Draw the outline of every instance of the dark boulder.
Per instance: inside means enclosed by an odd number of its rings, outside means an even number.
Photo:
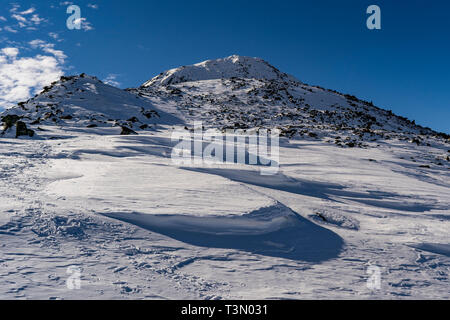
[[[16,124],[16,138],[20,136],[26,136],[33,137],[34,135],[34,131],[27,128],[26,124],[25,123],[21,121],[17,121]]]
[[[126,121],[134,123],[139,122],[139,119],[137,117],[133,117],[129,119]]]
[[[2,116],[2,118],[1,119],[4,124],[5,125],[4,130],[6,130],[14,126],[18,120],[19,121],[22,118],[16,115],[5,115],[7,116]]]
[[[152,110],[148,110],[146,111],[142,111],[142,114],[148,119],[155,117],[158,117],[159,119],[160,115],[156,111]]]
[[[122,130],[121,135],[137,135],[137,133],[131,129],[127,127],[123,126],[121,126]]]
[[[45,120],[55,117],[55,116],[52,112],[48,112],[44,114],[44,120]]]

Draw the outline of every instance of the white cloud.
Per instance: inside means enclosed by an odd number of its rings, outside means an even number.
[[[120,85],[120,84],[117,80],[117,76],[119,75],[113,74],[109,74],[103,81],[104,83],[115,87],[119,87]]]
[[[26,18],[22,16],[17,14],[14,14],[10,16],[18,21],[26,23],[27,21],[27,19]]]
[[[54,49],[55,45],[55,44],[45,42],[45,41],[38,39],[32,41],[30,41],[29,44],[32,48],[36,49],[39,48],[43,50],[45,52],[51,54],[57,58],[59,62],[63,64],[65,60],[67,57],[62,50],[58,50]]]
[[[94,29],[91,23],[85,18],[81,18],[79,19],[75,19],[73,23],[76,25],[80,24],[82,29],[85,31],[90,31]]]
[[[5,56],[14,58],[15,57],[18,55],[19,51],[17,48],[3,48],[1,51],[1,53]]]
[[[32,22],[36,25],[38,25],[45,21],[45,19],[41,18],[40,18],[38,14],[34,14],[30,20]]]
[[[45,28],[48,20],[41,17],[34,7],[26,7],[22,8],[17,4],[12,4],[9,8],[8,17],[0,16],[0,29],[1,33],[0,40],[1,47],[0,48],[0,110],[14,105],[18,102],[26,100],[43,89],[43,87],[60,78],[66,69],[65,63],[67,56],[63,51],[56,48],[55,44],[47,41],[56,42],[62,41],[57,33],[42,30],[44,34],[48,35],[46,41],[38,39],[29,42],[17,41],[12,41],[13,35],[26,30],[35,30]]]
[[[12,13],[18,12],[17,11],[20,7],[20,5],[16,4],[12,4],[12,7],[9,11]]]
[[[92,4],[91,3],[87,4],[88,7],[92,9],[98,9],[99,8],[98,4]]]
[[[5,26],[4,29],[6,31],[13,33],[17,33],[18,31],[13,28],[9,26]]]
[[[45,86],[58,79],[63,75],[62,66],[62,62],[56,56],[39,54],[33,57],[19,57],[20,50],[16,48],[5,48],[0,51],[0,108],[10,107],[18,102],[25,100],[41,90]]]
[[[36,9],[32,7],[32,8],[29,9],[19,13],[22,15],[27,15],[32,13],[35,12]]]
[[[10,10],[12,20],[16,20],[16,24],[8,26],[9,30],[4,30],[11,32],[18,32],[14,28],[18,27],[21,28],[25,28],[28,30],[37,30],[35,26],[39,26],[42,23],[47,21],[46,19],[42,18],[36,13],[36,9],[33,7],[21,12],[18,11],[21,6],[14,4]],[[2,20],[5,21],[7,20]]]
[[[60,39],[59,38],[59,35],[58,34],[54,32],[50,32],[48,35],[52,38],[56,40]]]

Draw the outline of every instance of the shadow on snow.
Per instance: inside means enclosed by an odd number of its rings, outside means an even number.
[[[316,263],[336,258],[342,250],[344,243],[341,237],[329,230],[319,226],[298,215],[282,204],[260,209],[245,215],[237,216],[225,216],[201,217],[181,215],[157,215],[137,213],[109,213],[103,215],[136,225],[147,230],[161,234],[194,246],[210,248],[233,249],[266,256]]]

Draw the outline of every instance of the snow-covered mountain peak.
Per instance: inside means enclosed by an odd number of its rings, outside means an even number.
[[[194,81],[237,78],[274,80],[289,81],[298,81],[293,77],[280,71],[269,63],[259,58],[246,57],[237,55],[233,55],[225,58],[213,60],[209,60],[189,66],[184,66],[166,71],[143,84],[143,88],[156,85],[168,85]]]
[[[393,139],[406,140],[419,145],[428,145],[434,143],[427,138],[434,137],[441,141],[449,140],[448,135],[435,132],[403,117],[395,115],[392,111],[379,108],[371,102],[359,99],[355,96],[303,83],[284,73],[261,59],[234,55],[226,58],[211,60],[170,70],[154,78],[138,88],[128,90],[157,105],[161,105],[164,110],[182,119],[188,124],[201,120],[205,126],[226,129],[278,128],[282,136],[291,139],[319,139],[344,147],[367,147],[371,144],[377,147],[378,141]]]

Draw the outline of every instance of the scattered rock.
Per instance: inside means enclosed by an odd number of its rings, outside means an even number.
[[[133,117],[129,119],[126,121],[134,123],[139,122],[139,119],[137,117]]]
[[[27,128],[26,124],[25,123],[21,121],[17,121],[16,124],[16,138],[20,136],[26,136],[33,137],[34,135],[34,131]]]
[[[360,225],[359,221],[354,218],[345,215],[337,212],[327,211],[321,210],[321,212],[315,212],[315,214],[310,216],[311,218],[323,223],[329,224],[338,227],[355,231],[360,229]]]
[[[8,129],[13,127],[22,117],[20,117],[16,115],[9,115],[5,116],[2,116],[2,119],[1,119],[4,124],[4,130],[6,131]]]
[[[183,92],[179,89],[177,88],[174,89],[169,92],[174,95],[179,95]]]
[[[350,148],[354,148],[355,147],[355,143],[353,142],[348,142],[346,145]]]
[[[55,116],[52,112],[48,112],[44,114],[44,120],[46,120],[54,117]]]
[[[129,128],[124,126],[121,126],[122,130],[121,135],[139,135],[136,132]]]
[[[320,213],[316,212],[316,214],[315,212],[316,216],[323,220],[325,222],[327,222],[327,219]]]
[[[143,111],[142,114],[148,119],[152,118],[153,117],[160,117],[160,116],[157,111],[151,110],[146,110],[148,111]]]

